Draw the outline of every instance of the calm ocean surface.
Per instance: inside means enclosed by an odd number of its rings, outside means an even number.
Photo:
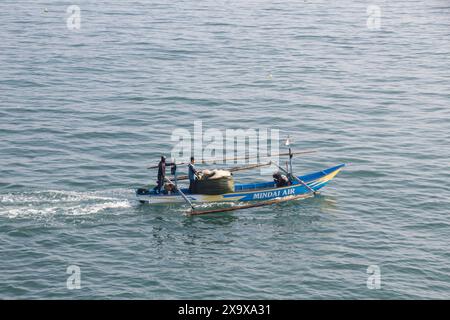
[[[407,299],[450,298],[450,146],[450,2],[442,0],[420,1],[375,1],[381,10],[381,29],[367,28],[367,1],[232,1],[69,1],[0,1],[0,298],[103,299],[117,298],[174,299],[232,298],[315,299]],[[144,169],[163,152],[171,152],[171,132],[179,127],[193,131],[193,120],[202,120],[204,128],[273,128],[294,138],[295,150],[318,149],[319,153],[294,159],[294,170],[300,174],[347,162],[347,166],[317,198],[266,207],[194,218],[185,216],[181,207],[154,207],[139,204],[134,198],[134,188],[153,182],[155,173]],[[66,8],[73,3],[81,8],[81,30],[68,30]],[[72,264],[81,267],[81,290],[68,290],[66,268]],[[381,270],[381,289],[367,288],[367,266],[376,264]],[[236,177],[261,180],[257,172],[249,172]]]

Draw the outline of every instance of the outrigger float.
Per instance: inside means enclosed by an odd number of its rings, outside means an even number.
[[[272,162],[266,163],[232,168],[228,170],[232,172],[251,169],[263,166],[274,165],[278,167],[281,172],[285,173],[289,180],[286,186],[278,186],[275,181],[240,184],[234,184],[234,191],[221,194],[199,194],[191,193],[188,188],[183,188],[179,187],[168,178],[165,178],[167,182],[176,186],[173,191],[166,191],[156,192],[153,188],[147,187],[136,190],[136,196],[141,203],[160,204],[186,203],[191,207],[187,214],[194,215],[230,211],[248,208],[264,206],[282,202],[311,197],[317,195],[318,191],[328,184],[342,169],[346,164],[342,164],[319,171],[300,176],[292,175],[292,161],[290,167],[290,171],[285,169]],[[203,203],[249,203],[223,208],[204,210],[198,210],[196,204]],[[289,153],[281,153],[276,156],[289,155],[291,161],[293,154],[298,154],[311,153],[316,151],[307,151],[292,153],[289,148]],[[179,176],[175,181],[187,179],[187,176]]]

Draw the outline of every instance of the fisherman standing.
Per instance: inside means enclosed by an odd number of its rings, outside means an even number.
[[[157,186],[153,189],[159,194],[164,183],[165,178],[166,162],[166,158],[163,156],[161,156],[161,160],[158,164]]]
[[[171,173],[174,174],[176,173],[176,166],[175,162],[171,163],[166,163],[166,159],[165,156],[161,156],[161,159],[158,165],[157,186],[154,189],[156,193],[160,193],[163,186],[165,182],[166,170],[166,166],[171,166]]]
[[[195,160],[193,156],[191,156],[189,165],[188,166],[188,175],[190,183],[189,186],[189,192],[192,193],[193,193],[194,189],[194,186],[195,182],[198,172],[195,168],[194,163],[195,165]]]

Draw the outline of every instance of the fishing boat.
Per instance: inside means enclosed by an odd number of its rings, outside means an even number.
[[[341,164],[321,171],[319,171],[296,177],[307,185],[302,184],[298,181],[293,181],[292,184],[284,187],[276,187],[275,181],[240,184],[236,184],[233,192],[218,195],[196,194],[191,194],[188,188],[182,188],[178,191],[172,192],[163,191],[159,193],[150,188],[141,188],[136,191],[136,196],[141,202],[153,204],[185,203],[185,200],[179,191],[181,191],[192,203],[228,202],[266,201],[279,198],[305,195],[318,191],[329,183],[341,170],[346,164]]]
[[[188,163],[171,163],[171,172],[174,176],[175,184],[168,177],[164,177],[167,189],[144,187],[136,190],[136,196],[141,203],[159,204],[188,203],[191,208],[190,214],[195,215],[236,210],[267,205],[314,196],[325,186],[341,171],[345,164],[341,164],[319,171],[299,176],[292,173],[292,159],[294,155],[313,153],[317,151],[313,150],[292,152],[289,135],[285,144],[289,149],[289,153],[280,153],[269,157],[280,156],[289,156],[289,161],[286,161],[286,169],[280,166],[272,161],[239,167],[235,167],[228,170],[229,177],[222,176],[215,179],[214,174],[205,178],[201,176],[196,179],[190,189],[178,187],[177,181],[187,179],[188,176],[176,177],[176,166]],[[274,166],[281,170],[273,175],[274,181],[239,184],[234,184],[231,172],[254,169],[263,166]],[[204,203],[249,203],[247,204],[216,209],[198,210],[193,204]],[[163,157],[158,166],[151,166],[147,169],[157,168],[166,159]],[[239,160],[250,160],[249,156]],[[239,158],[223,159],[235,161]],[[216,159],[211,161],[216,164]],[[198,187],[203,185],[203,189]]]

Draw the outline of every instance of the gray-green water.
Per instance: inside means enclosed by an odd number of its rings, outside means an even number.
[[[280,298],[450,298],[449,210],[450,56],[450,7],[448,1],[376,1],[381,10],[381,28],[373,31],[366,26],[368,2],[362,1],[216,1],[76,1],[81,10],[81,30],[69,30],[66,25],[68,1],[0,1],[0,298]],[[295,137],[295,149],[320,148],[320,153],[294,160],[295,171],[301,174],[344,162],[350,165],[315,199],[225,214],[192,218],[182,215],[182,208],[141,206],[133,199],[133,189],[155,178],[144,166],[172,147],[171,132],[178,127],[192,130],[194,119],[202,119],[206,128],[276,128]],[[81,267],[81,289],[68,290],[66,268],[72,264]],[[378,265],[381,271],[381,289],[367,289],[367,266]]]

